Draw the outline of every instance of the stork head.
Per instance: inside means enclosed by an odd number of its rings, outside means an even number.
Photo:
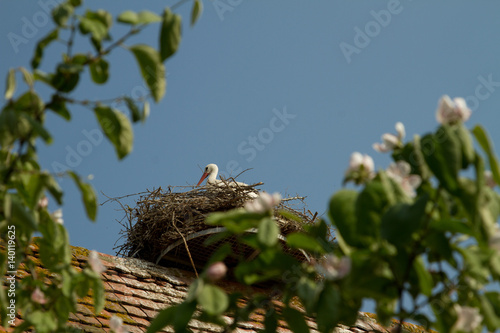
[[[218,168],[216,164],[209,164],[205,167],[204,172],[197,185],[198,186],[200,185],[207,176],[209,176],[209,181],[214,181],[216,177],[218,172]]]

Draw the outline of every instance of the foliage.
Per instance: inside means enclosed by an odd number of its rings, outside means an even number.
[[[70,312],[76,311],[76,298],[85,296],[92,289],[96,313],[100,312],[104,303],[103,288],[98,265],[91,262],[89,267],[78,273],[71,265],[71,253],[66,230],[62,223],[62,214],[60,210],[49,214],[47,193],[61,206],[63,202],[63,192],[58,184],[56,176],[43,169],[38,162],[37,146],[42,141],[47,145],[54,140],[45,123],[46,114],[52,112],[66,120],[71,121],[70,106],[76,104],[85,106],[93,111],[104,134],[114,146],[118,158],[122,159],[132,151],[133,135],[131,122],[145,121],[149,113],[148,99],[134,100],[127,96],[115,98],[110,102],[102,101],[80,100],[74,97],[76,88],[87,70],[93,83],[100,85],[108,83],[112,68],[107,56],[119,46],[129,51],[136,60],[141,74],[155,102],[159,102],[165,94],[166,86],[164,61],[175,54],[179,46],[181,31],[181,17],[166,8],[163,16],[147,11],[136,12],[126,11],[116,17],[116,22],[128,26],[128,32],[119,38],[112,37],[113,16],[105,10],[83,10],[81,0],[67,0],[52,10],[52,17],[55,27],[36,46],[30,69],[22,67],[9,70],[6,81],[5,102],[0,114],[0,176],[2,180],[0,187],[0,232],[7,240],[0,254],[0,275],[6,276],[7,272],[15,272],[20,265],[32,274],[16,282],[15,294],[16,310],[22,312],[24,322],[15,330],[33,329],[40,332],[64,331]],[[88,218],[95,221],[97,213],[97,199],[94,188],[72,170],[65,174],[73,179],[81,193]],[[128,46],[124,44],[130,37],[139,33],[146,27],[160,22],[158,45],[154,47],[142,44]],[[62,57],[52,70],[42,71],[45,50],[57,43],[62,47]],[[0,288],[0,318],[4,327],[12,323],[13,315],[8,316],[7,309],[13,296],[7,294],[7,290]],[[46,271],[41,273],[35,269],[37,265],[27,256],[34,233],[41,235],[38,241],[41,263]],[[124,100],[130,111],[130,117],[111,107],[111,103]],[[74,46],[77,39],[88,40],[93,49],[75,51]],[[193,25],[201,12],[201,2],[194,0],[191,21]],[[16,93],[18,72],[22,77],[27,87],[25,92]],[[36,89],[39,83],[50,88],[49,96],[41,96]],[[7,252],[15,248],[15,254]],[[46,285],[46,279],[52,281]]]
[[[257,255],[251,258],[240,258],[233,272],[237,281],[247,286],[269,281],[275,288],[267,294],[234,292],[227,294],[207,277],[213,265],[232,255],[229,245],[224,245],[214,254],[205,271],[190,288],[188,298],[178,306],[161,311],[148,330],[153,332],[169,325],[182,332],[193,314],[191,310],[198,306],[201,312],[193,316],[199,320],[218,324],[230,332],[240,322],[249,320],[250,314],[258,309],[266,313],[264,331],[275,332],[278,321],[284,321],[295,332],[309,332],[304,316],[314,317],[320,332],[330,332],[339,324],[354,325],[363,300],[371,299],[375,302],[378,321],[388,326],[394,318],[398,320],[397,331],[401,332],[403,321],[410,320],[442,332],[495,330],[500,327],[500,292],[491,286],[500,282],[500,232],[496,222],[500,213],[500,195],[492,189],[500,180],[498,163],[487,135],[482,127],[476,126],[470,131],[462,124],[470,112],[459,100],[455,107],[448,97],[439,110],[450,105],[447,112],[461,112],[437,118],[444,119],[436,131],[403,143],[404,125],[397,125],[398,135],[384,135],[388,142],[373,145],[377,151],[391,151],[394,161],[388,169],[375,172],[372,159],[368,155],[353,154],[345,179],[361,186],[359,190],[341,189],[330,198],[328,217],[336,229],[336,241],[327,238],[328,223],[323,219],[308,228],[306,233],[292,233],[285,238],[288,246],[307,251],[314,259],[310,262],[300,262],[285,252],[277,239],[277,225],[271,218],[270,211],[258,212],[243,209],[209,215],[206,223],[227,227],[227,237],[236,236],[238,241],[254,248]],[[483,154],[474,148],[473,137],[486,155],[491,172],[485,170]],[[223,320],[223,314],[231,314],[235,321],[228,323]],[[276,309],[275,299],[282,301],[282,309]],[[257,234],[244,232],[251,228],[259,229]]]
[[[438,112],[439,129],[404,144],[404,126],[397,124],[398,135],[384,135],[384,143],[376,146],[378,151],[391,151],[395,162],[388,169],[375,172],[372,158],[358,154],[353,156],[345,180],[361,186],[360,190],[342,189],[331,197],[327,218],[307,227],[306,232],[287,235],[286,245],[309,253],[314,260],[302,263],[283,250],[283,245],[278,239],[279,229],[270,212],[270,202],[224,213],[216,213],[207,218],[207,223],[227,227],[226,235],[257,250],[252,258],[240,258],[233,272],[236,280],[245,285],[269,283],[275,286],[272,292],[244,294],[240,292],[227,293],[215,284],[225,272],[222,262],[233,253],[228,245],[221,246],[214,254],[205,271],[190,287],[187,298],[181,304],[160,311],[147,331],[154,332],[168,325],[179,331],[186,331],[187,324],[192,317],[233,330],[259,308],[265,312],[265,331],[275,332],[279,321],[285,321],[294,332],[308,332],[306,315],[314,318],[320,331],[330,333],[339,323],[354,324],[363,300],[375,300],[378,319],[386,325],[395,317],[401,322],[409,319],[444,332],[494,330],[500,327],[500,293],[489,287],[500,281],[500,233],[496,223],[500,212],[500,196],[493,189],[493,182],[500,184],[500,171],[491,143],[482,127],[476,126],[469,132],[462,123],[471,114],[462,99],[442,98]],[[87,70],[94,84],[101,85],[109,81],[112,68],[107,56],[121,45],[133,57],[154,101],[161,101],[166,91],[164,62],[178,50],[181,38],[181,19],[168,8],[160,15],[147,11],[126,11],[114,18],[104,10],[82,10],[80,0],[69,0],[60,4],[51,14],[56,27],[38,42],[29,69],[23,67],[9,70],[6,81],[5,102],[0,114],[0,203],[0,232],[7,240],[0,256],[1,274],[7,277],[21,265],[32,274],[15,283],[16,307],[23,315],[24,322],[15,330],[33,329],[40,332],[64,331],[70,312],[75,311],[77,297],[83,297],[92,289],[96,312],[102,310],[104,298],[98,265],[91,260],[88,267],[78,273],[72,266],[67,234],[60,211],[48,212],[46,195],[50,195],[58,205],[62,205],[63,193],[54,175],[43,169],[38,163],[37,144],[51,144],[53,139],[45,124],[46,114],[52,112],[66,120],[71,121],[70,105],[82,105],[92,110],[103,132],[114,147],[118,158],[122,159],[132,151],[133,134],[132,123],[145,120],[150,111],[147,99],[135,100],[125,96],[112,101],[123,100],[131,112],[128,116],[115,109],[106,101],[78,100],[74,95],[81,78]],[[70,170],[66,175],[74,180],[81,194],[88,217],[94,221],[97,213],[97,199],[92,186]],[[155,47],[142,44],[126,46],[125,42],[149,25],[159,23],[159,44]],[[41,71],[45,49],[62,40],[63,56],[51,71]],[[44,271],[36,270],[36,265],[28,255],[34,233],[41,235],[38,244]],[[0,288],[0,315],[3,326],[9,325],[8,290]],[[111,29],[114,21],[127,26],[129,31],[118,39],[111,36]],[[88,40],[93,50],[78,52],[73,50],[76,37]],[[194,0],[190,21],[193,25],[202,11],[201,1]],[[45,84],[52,92],[42,97],[35,88],[37,84]],[[16,93],[19,73],[27,87],[26,91]],[[336,227],[336,241],[328,238],[329,221]],[[485,172],[484,154],[487,158],[490,174]],[[223,316],[230,313],[234,320],[228,323]],[[482,152],[474,147],[473,136]],[[254,227],[258,233],[245,233]]]

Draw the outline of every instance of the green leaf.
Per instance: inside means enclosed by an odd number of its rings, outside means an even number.
[[[223,290],[218,287],[213,285],[207,284],[203,288],[198,296],[198,302],[201,307],[210,315],[219,315],[223,313],[227,308],[229,304],[228,298],[226,294]]]
[[[65,27],[68,20],[73,13],[74,10],[72,6],[66,3],[64,3],[57,7],[52,11],[52,15],[54,22],[60,27]]]
[[[15,102],[14,106],[17,111],[24,111],[23,113],[30,115],[36,115],[41,113],[44,109],[44,105],[42,100],[39,95],[34,92],[28,91],[19,97],[17,101]]]
[[[203,279],[196,279],[189,287],[186,299],[187,302],[191,302],[198,298],[205,284]]]
[[[426,296],[430,297],[432,293],[433,283],[432,277],[428,270],[426,269],[425,265],[421,256],[419,256],[414,260],[413,264],[413,268],[417,274],[418,278],[419,287],[422,294]]]
[[[462,254],[464,261],[464,270],[467,276],[471,278],[471,281],[476,280],[479,285],[487,283],[490,276],[490,272],[486,263],[488,259],[488,254],[482,251],[479,247],[475,246],[470,246],[465,248],[459,247],[456,249]]]
[[[9,71],[6,82],[6,88],[5,95],[4,95],[7,100],[11,99],[15,91],[16,86],[15,71],[15,70],[11,68]]]
[[[158,15],[150,11],[145,10],[140,12],[139,12],[137,18],[138,16],[138,24],[147,24],[161,21],[163,19]]]
[[[40,70],[36,69],[34,71],[34,79],[45,83],[48,85],[52,86],[52,81],[55,75],[51,73],[46,73]]]
[[[30,116],[22,113],[21,117],[26,119],[30,124],[34,133],[35,134],[43,139],[47,144],[51,144],[53,140],[52,137],[48,131],[41,123]]]
[[[52,31],[42,39],[39,41],[36,47],[34,55],[31,61],[31,65],[33,69],[39,68],[38,67],[42,59],[44,50],[50,43],[58,38],[59,29],[56,29]]]
[[[100,313],[103,310],[105,302],[105,296],[104,287],[102,282],[100,278],[99,278],[92,279],[92,281],[93,299],[94,303],[94,312],[96,315]]]
[[[489,163],[494,179],[497,184],[500,184],[500,171],[497,158],[493,150],[493,146],[485,130],[481,126],[477,125],[473,128],[472,132],[480,145],[487,155],[488,157]]]
[[[107,61],[101,58],[100,57],[97,61],[90,63],[89,68],[90,66],[90,70],[91,76],[93,81],[98,84],[102,84],[106,82],[108,80],[109,74],[109,65]]]
[[[21,230],[25,230],[27,232],[31,230],[31,232],[37,230],[37,222],[31,211],[27,210],[25,206],[21,201],[16,195],[10,193],[6,193],[4,198],[3,213],[6,219],[9,223],[17,225]]]
[[[89,53],[89,55],[78,53],[73,56],[71,60],[71,63],[77,65],[86,65],[92,58],[92,57]]]
[[[126,11],[121,13],[117,18],[117,22],[123,23],[126,24],[130,24],[134,25],[138,24],[138,17],[137,13],[129,10]]]
[[[160,32],[160,38],[159,42],[160,48],[160,59],[162,63],[168,58],[174,54],[177,50],[181,40],[181,31],[182,25],[180,16],[171,12],[169,8],[164,9],[162,24]]]
[[[144,101],[142,115],[142,122],[144,123],[147,118],[149,117],[150,113],[150,106],[148,101]]]
[[[10,304],[9,305],[9,300],[7,297],[7,288],[0,288],[0,307],[1,305],[0,312],[0,325],[3,327],[7,327],[9,318],[7,315],[7,308]],[[0,262],[2,265],[3,268],[6,260],[5,261],[5,256]],[[5,272],[2,268],[2,276],[4,276]],[[0,254],[1,257],[4,254]]]
[[[421,227],[422,219],[425,215],[425,210],[428,200],[428,196],[424,195],[416,201],[413,205],[405,204],[397,204],[389,208],[382,218],[381,229],[381,235],[391,243],[397,246],[402,247],[406,246],[411,241],[412,235],[415,232]]]
[[[200,16],[203,10],[203,5],[201,1],[199,0],[195,0],[192,8],[191,15],[191,26],[194,26],[195,22],[196,23]]]
[[[173,306],[165,308],[159,312],[156,317],[152,321],[147,329],[146,333],[155,333],[160,331],[164,329],[167,325],[172,325],[179,312],[178,310],[179,306]]]
[[[57,320],[56,322],[57,315],[51,311],[35,310],[27,313],[25,319],[29,322],[35,327],[37,332],[52,332],[56,331],[57,327]]]
[[[165,68],[160,59],[158,52],[148,45],[138,44],[130,47],[130,50],[134,55],[139,65],[142,76],[152,93],[153,97],[156,102],[160,101],[165,93],[166,87]]]
[[[355,205],[358,194],[355,190],[342,189],[332,196],[329,206],[329,214],[331,221],[338,229],[338,233],[342,235],[343,240],[349,245],[354,246],[360,243],[359,242],[357,232],[357,224],[355,212]]]
[[[211,225],[225,226],[229,230],[235,233],[243,233],[250,228],[257,227],[262,215],[257,213],[252,213],[247,211],[243,209],[235,209],[225,212],[214,212],[207,216],[206,220],[206,224]]]
[[[57,95],[55,95],[51,101],[46,106],[46,108],[50,109],[63,118],[68,121],[71,120],[71,115],[68,109],[67,109],[65,100],[61,98]]]
[[[287,323],[289,328],[295,333],[307,333],[310,331],[308,326],[304,318],[303,313],[299,311],[289,307],[286,307],[283,311],[283,316]]]
[[[479,295],[476,296],[480,299],[481,308],[481,312],[484,317],[484,321],[489,331],[495,331],[500,325],[500,319],[496,313],[493,304],[492,304],[487,296],[483,294]]]
[[[301,223],[303,222],[301,217],[291,212],[284,209],[280,209],[279,211],[278,209],[278,214],[283,217],[287,219]]]
[[[127,106],[131,113],[131,116],[132,120],[134,123],[140,120],[142,120],[142,116],[141,112],[133,99],[125,95],[124,100]]]
[[[297,283],[296,289],[298,297],[299,297],[309,313],[312,313],[316,307],[317,302],[320,294],[323,289],[323,284],[310,279],[302,275]]]
[[[422,153],[427,164],[440,183],[451,193],[456,193],[458,186],[457,180],[459,171],[461,168],[462,162],[461,143],[452,131],[451,127],[447,125],[442,125],[435,134],[429,134],[423,137],[421,141],[421,145]]]
[[[324,289],[319,298],[317,308],[317,320],[318,330],[321,332],[331,332],[337,325],[340,319],[339,313],[339,309],[343,306],[340,295],[339,291],[331,284],[327,284]]]
[[[63,271],[63,292],[66,296],[70,296],[74,292],[76,292],[77,296],[81,298],[85,297],[88,293],[90,288],[90,282],[91,278],[88,277],[86,273],[87,268],[83,270],[83,271],[73,275],[73,277],[68,277]]]
[[[34,78],[32,74],[27,69],[23,67],[19,67],[19,69],[21,72],[23,76],[23,78],[26,83],[30,88],[33,87],[34,83]]]
[[[447,219],[441,220],[430,220],[429,227],[435,230],[454,233],[454,234],[459,233],[474,236],[474,231],[469,224],[463,221],[459,220]]]
[[[68,175],[74,180],[80,191],[82,195],[82,199],[86,210],[87,216],[93,221],[95,221],[97,213],[97,197],[92,186],[90,184],[83,182],[77,174],[72,171],[68,171]]]
[[[192,317],[194,312],[196,309],[196,302],[183,302],[183,303],[163,309],[158,314],[153,320],[147,329],[146,333],[155,333],[162,330],[165,326],[173,326],[175,332],[181,332],[185,331],[189,321]]]
[[[277,244],[278,240],[279,228],[274,220],[270,218],[264,218],[260,223],[257,234],[259,243],[267,247],[271,247]]]
[[[97,106],[94,110],[98,121],[104,133],[109,139],[114,146],[119,160],[126,156],[131,152],[133,144],[133,133],[129,119],[124,114],[119,111],[112,109],[108,106]]]
[[[367,244],[380,237],[380,228],[383,216],[390,203],[390,197],[394,197],[391,187],[387,186],[389,182],[373,180],[365,186],[364,190],[360,192],[356,200],[355,208],[357,225],[356,230],[357,234],[353,236],[356,237]]]
[[[83,69],[82,65],[76,64],[59,64],[56,70],[56,74],[52,78],[50,83],[53,87],[62,92],[70,92],[78,85],[80,75],[79,74]]]
[[[90,12],[87,12],[86,17],[80,17],[80,22],[79,27],[80,31],[83,35],[90,34],[97,41],[101,41],[107,37],[108,33],[108,28],[105,23]]]
[[[494,312],[497,316],[498,317],[500,317],[500,294],[497,292],[489,291],[491,292],[485,292],[484,295],[487,299],[493,308]]]
[[[469,130],[467,130],[462,122],[460,122],[452,127],[459,141],[460,141],[462,153],[462,168],[465,169],[474,162],[475,158],[475,152],[471,136]]]
[[[266,311],[264,319],[264,330],[258,332],[261,333],[273,333],[278,332],[278,321],[277,317],[276,312],[273,308],[271,311]]]
[[[292,233],[287,236],[287,243],[290,247],[295,248],[302,249],[310,252],[323,254],[325,252],[321,244],[313,237],[308,234],[302,233]]]

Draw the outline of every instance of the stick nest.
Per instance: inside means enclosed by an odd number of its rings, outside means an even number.
[[[119,203],[126,214],[121,223],[124,228],[121,232],[124,243],[116,247],[118,255],[139,258],[155,262],[168,246],[194,233],[215,227],[203,223],[209,213],[225,211],[241,207],[249,200],[248,192],[258,193],[255,187],[263,183],[258,183],[253,185],[232,187],[226,186],[205,186],[187,190],[193,187],[168,187],[165,191],[161,188],[136,194],[139,198],[134,208],[124,205],[119,200],[125,197],[109,199]],[[303,222],[299,222],[279,216],[276,220],[283,235],[302,230],[304,224],[313,223],[317,214],[313,214],[305,209],[303,197],[284,198],[274,210],[275,216],[278,217],[278,211],[285,210],[298,216]],[[186,190],[182,192],[173,192],[175,188]],[[297,210],[298,206],[302,206],[302,210]]]

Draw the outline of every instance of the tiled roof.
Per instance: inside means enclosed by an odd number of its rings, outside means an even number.
[[[110,318],[115,315],[121,318],[129,332],[144,332],[159,310],[181,302],[186,295],[189,285],[195,278],[193,273],[175,268],[163,267],[143,260],[130,258],[121,258],[99,253],[99,255],[107,269],[102,275],[104,284],[106,301],[103,311],[97,315],[94,312],[92,297],[88,296],[78,300],[77,312],[70,314],[69,325],[79,328],[86,332],[110,332]],[[369,315],[361,313],[355,327],[341,327],[337,328],[337,333],[360,333],[372,331],[390,332],[381,326]],[[254,333],[263,327],[264,312],[256,312],[251,317],[251,322],[241,323],[238,328],[238,333]],[[78,270],[83,268],[87,265],[88,250],[80,247],[72,247],[73,258],[72,263]],[[221,332],[220,327],[213,325],[193,320],[188,324],[193,331],[202,332]],[[242,286],[234,282],[224,281],[223,288],[229,291],[240,290]],[[35,244],[31,248],[34,262],[39,265],[38,248]],[[278,332],[289,332],[285,323],[281,323]],[[20,278],[29,274],[21,268],[17,271]],[[313,332],[316,326],[312,319],[308,319],[308,324]],[[0,333],[6,330],[0,327]],[[163,332],[172,332],[168,328]],[[230,322],[231,318],[224,318]],[[417,329],[412,331],[423,331]]]

